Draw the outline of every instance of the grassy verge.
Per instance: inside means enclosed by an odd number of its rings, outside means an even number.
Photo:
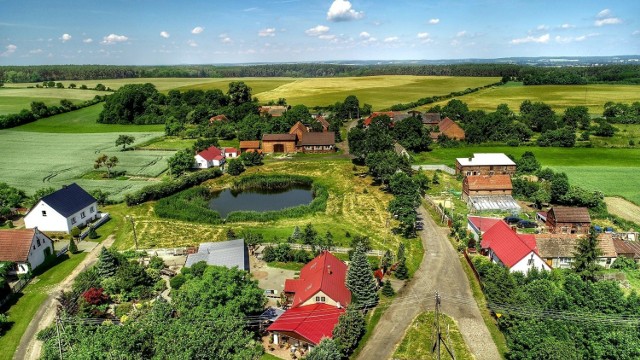
[[[296,271],[300,271],[305,264],[293,262],[269,262],[267,263],[269,267],[278,268],[288,270]]]
[[[356,359],[369,340],[376,326],[384,313],[391,304],[391,300],[380,304],[374,309],[368,313],[366,319],[367,323],[366,327],[366,331],[364,335],[358,344],[358,347],[354,351],[350,358],[352,359]]]
[[[9,309],[7,313],[11,327],[0,339],[0,360],[10,360],[12,357],[28,325],[40,306],[48,298],[48,293],[52,287],[59,283],[72,272],[75,267],[84,259],[86,253],[71,255],[65,255],[59,258],[57,263],[40,275],[36,276],[29,285],[26,286]]]
[[[282,359],[278,357],[271,354],[265,353],[260,357],[260,360],[280,360]]]
[[[473,296],[477,303],[482,317],[499,352],[503,359],[508,350],[506,339],[499,329],[495,320],[488,309],[486,299],[481,289],[480,284],[475,277],[470,267],[464,259],[460,257],[461,264],[470,284]]]
[[[398,347],[394,353],[393,359],[419,359],[430,360],[439,358],[436,353],[432,353],[431,349],[433,345],[431,341],[427,340],[433,338],[435,316],[435,312],[425,312],[420,314],[414,319],[412,324],[407,331]],[[465,343],[455,321],[448,316],[443,314],[440,321],[440,325],[451,339],[447,344],[453,352],[456,359],[475,359]],[[449,357],[443,344],[441,347],[441,355],[448,359]]]

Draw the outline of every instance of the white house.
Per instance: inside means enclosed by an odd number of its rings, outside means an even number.
[[[21,274],[26,273],[38,267],[45,261],[47,257],[54,254],[54,247],[51,239],[45,235],[37,229],[4,230],[0,230],[0,261],[8,261],[16,263],[16,268],[8,272],[13,274]]]
[[[541,270],[551,270],[550,266],[540,257],[537,249],[535,236],[531,234],[518,234],[514,231],[503,221],[499,221],[484,233],[482,237],[481,245],[483,252],[487,254],[492,262],[499,264],[508,268],[510,272],[521,272],[526,274],[530,270],[534,268]]]
[[[498,218],[494,218],[475,216],[468,216],[467,229],[473,236],[476,242],[480,240],[480,236],[483,234],[498,222],[503,221],[502,219]]]
[[[215,146],[211,146],[195,155],[195,164],[197,168],[209,168],[215,166],[221,166],[225,161],[225,156],[221,150]]]
[[[224,156],[226,159],[233,158],[237,158],[238,156],[238,150],[232,147],[227,147],[229,148],[223,148]]]
[[[84,227],[98,217],[98,211],[96,199],[75,183],[74,183],[40,199],[29,211],[25,217],[25,227],[30,229],[36,227],[42,231],[59,232],[64,232],[69,233],[74,226]]]

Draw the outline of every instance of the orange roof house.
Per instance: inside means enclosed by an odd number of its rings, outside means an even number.
[[[463,200],[470,196],[487,195],[511,195],[513,187],[510,176],[508,175],[477,175],[475,176],[466,176],[463,181]]]
[[[435,131],[430,133],[430,137],[435,141],[440,135],[444,135],[451,139],[460,140],[465,140],[465,133],[463,129],[459,125],[449,118],[446,117],[440,121],[437,126],[439,130],[438,132]]]

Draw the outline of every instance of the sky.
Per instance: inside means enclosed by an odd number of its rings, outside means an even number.
[[[285,62],[348,60],[418,60],[551,56],[603,56],[640,54],[640,0],[483,0],[473,1],[451,0],[237,0],[233,1],[97,0],[0,0],[0,65],[69,64],[102,64],[147,65]]]

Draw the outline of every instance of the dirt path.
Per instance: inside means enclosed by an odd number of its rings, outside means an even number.
[[[420,233],[422,242],[426,251],[419,269],[415,273],[413,279],[399,292],[399,297],[385,312],[358,359],[390,359],[414,318],[420,313],[434,308],[434,295],[437,290],[442,297],[442,311],[455,319],[466,343],[477,359],[500,359],[500,355],[482,318],[471,292],[468,280],[460,263],[458,255],[447,238],[448,229],[439,227],[429,215],[424,208],[420,207],[419,211],[424,220],[424,230]],[[428,337],[425,341],[430,341]]]
[[[113,244],[115,237],[111,235],[87,254],[85,258],[63,281],[49,291],[49,296],[40,307],[32,319],[22,337],[19,345],[12,359],[29,360],[35,360],[39,359],[42,346],[42,342],[36,339],[37,333],[48,326],[53,322],[55,317],[57,304],[55,299],[61,290],[70,288],[73,282],[78,275],[87,268],[91,266],[97,261],[102,246],[109,247]]]
[[[637,205],[622,198],[616,197],[605,197],[605,202],[607,206],[609,212],[626,220],[634,222],[640,225],[640,206]]]

